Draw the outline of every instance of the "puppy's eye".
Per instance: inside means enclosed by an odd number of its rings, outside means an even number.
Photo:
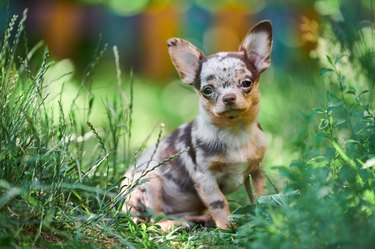
[[[253,81],[249,79],[246,79],[241,82],[241,86],[244,88],[248,88],[252,85]]]
[[[202,94],[206,96],[210,96],[214,91],[214,90],[213,86],[209,85],[205,86],[204,86],[202,90],[201,89]]]

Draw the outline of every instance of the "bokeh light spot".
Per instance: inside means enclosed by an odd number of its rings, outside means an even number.
[[[181,86],[181,82],[177,81],[173,81],[164,88],[162,94],[161,98],[163,102],[163,106],[168,113],[178,117],[184,119],[188,117],[192,117],[196,114],[197,110],[198,103],[197,98],[193,91],[189,92],[189,90],[185,89]]]
[[[220,51],[231,51],[236,50],[239,45],[241,41],[238,35],[232,30],[228,28],[224,27],[216,27],[218,28],[213,28],[207,31],[204,36],[203,41],[204,48],[208,53],[212,53]]]
[[[150,0],[110,0],[109,2],[109,6],[112,11],[120,15],[130,16],[138,14],[144,10],[148,4]]]

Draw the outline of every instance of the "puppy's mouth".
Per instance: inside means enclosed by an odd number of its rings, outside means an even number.
[[[215,113],[216,115],[220,117],[224,117],[230,120],[234,120],[240,117],[242,113],[246,111],[248,109],[244,108],[240,108],[236,107],[237,108],[232,108],[223,110]]]

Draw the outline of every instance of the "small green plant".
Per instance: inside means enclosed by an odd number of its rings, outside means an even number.
[[[280,172],[287,180],[287,185],[283,192],[299,190],[299,195],[289,195],[288,198],[276,199],[261,203],[257,206],[253,212],[245,216],[247,221],[238,230],[235,235],[236,241],[239,245],[251,248],[372,248],[375,242],[373,235],[375,231],[374,225],[375,219],[375,173],[373,161],[375,157],[375,121],[374,116],[369,107],[367,91],[357,92],[354,87],[347,88],[343,74],[335,67],[342,57],[334,58],[326,57],[331,67],[323,69],[324,73],[330,72],[336,76],[337,85],[330,85],[334,89],[326,93],[325,107],[315,109],[310,118],[315,125],[297,138],[304,138],[305,144],[300,153],[300,159],[293,161],[290,166],[280,168]]]

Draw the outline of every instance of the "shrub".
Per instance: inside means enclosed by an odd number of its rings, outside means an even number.
[[[256,207],[253,213],[246,216],[240,215],[242,221],[248,221],[244,225],[240,226],[235,235],[236,240],[239,245],[251,248],[372,248],[375,243],[375,194],[375,118],[370,109],[368,90],[358,92],[355,88],[346,86],[344,75],[336,68],[342,56],[333,59],[327,56],[330,67],[322,70],[323,74],[329,73],[336,76],[336,82],[331,82],[330,86],[332,90],[327,92],[323,106],[306,115],[306,126],[296,138],[296,142],[300,145],[300,158],[292,162],[290,166],[280,168],[280,174],[287,179],[287,187],[283,190],[284,195],[276,195],[271,199],[262,203]],[[298,189],[299,195],[287,195]]]

